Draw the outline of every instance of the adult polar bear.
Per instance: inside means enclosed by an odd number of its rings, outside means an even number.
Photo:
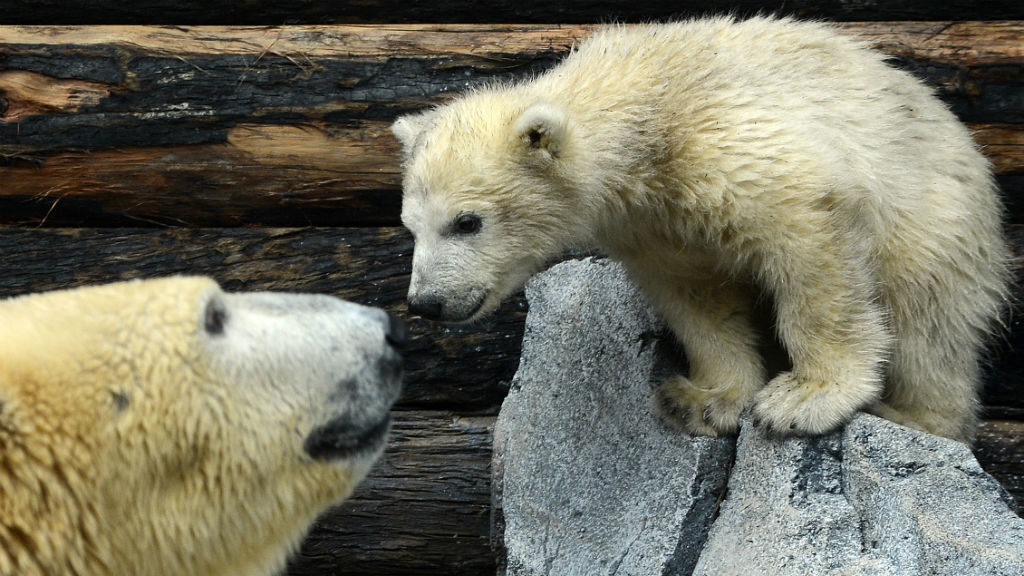
[[[662,384],[659,397],[691,433],[717,434],[735,430],[741,410],[752,404],[755,417],[774,431],[816,434],[841,426],[862,407],[908,425],[969,443],[976,425],[980,351],[1007,298],[1009,252],[1001,230],[1002,209],[989,167],[965,129],[939,100],[910,75],[885,65],[885,57],[821,24],[766,18],[743,21],[717,18],[662,25],[607,27],[582,42],[559,66],[528,82],[481,88],[442,107],[398,119],[392,129],[404,147],[403,221],[415,237],[409,308],[422,316],[448,321],[470,321],[488,313],[554,255],[574,247],[600,247],[622,262],[685,347],[691,372]],[[759,293],[774,301],[777,331],[793,367],[768,382],[749,313]]]
[[[38,294],[0,301],[0,573],[4,576],[71,575],[162,575],[217,576],[275,574],[318,513],[349,495],[382,450],[389,426],[389,409],[399,393],[404,327],[383,312],[323,296],[262,293],[226,294],[209,278],[181,277]]]

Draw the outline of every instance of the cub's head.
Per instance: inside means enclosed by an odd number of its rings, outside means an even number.
[[[347,496],[382,451],[389,426],[389,409],[400,392],[401,358],[397,349],[405,340],[404,326],[383,312],[325,296],[264,293],[228,294],[210,279],[179,277],[46,293],[0,301],[0,528],[0,574],[268,574],[278,570],[318,513]]]
[[[574,122],[563,108],[539,100],[531,104],[511,88],[475,92],[441,108],[399,118],[391,128],[403,147],[403,196],[402,221],[415,237],[412,277],[408,295],[410,310],[426,318],[451,322],[473,321],[494,310],[504,298],[520,289],[527,279],[554,257],[579,244],[588,244],[590,209],[582,193],[588,180],[585,168],[588,162],[575,135]]]

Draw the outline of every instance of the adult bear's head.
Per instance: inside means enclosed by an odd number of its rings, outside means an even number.
[[[382,451],[389,426],[389,409],[400,392],[401,358],[397,349],[406,340],[405,327],[382,311],[324,296],[269,293],[228,294],[207,278],[179,277],[44,293],[0,301],[0,529],[0,574],[268,574],[279,568],[317,514],[348,495]]]

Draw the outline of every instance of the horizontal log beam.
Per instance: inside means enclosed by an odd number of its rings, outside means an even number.
[[[401,407],[455,407],[463,411],[482,410],[494,412],[504,396],[518,363],[526,305],[520,295],[504,305],[496,315],[471,327],[443,327],[406,314],[404,299],[408,284],[412,238],[404,229],[237,229],[215,230],[179,229],[40,229],[0,228],[0,297],[118,280],[176,274],[205,274],[216,278],[225,289],[234,291],[269,290],[325,293],[391,310],[408,321],[413,338],[407,352],[407,384],[401,400]]]
[[[384,457],[349,501],[323,515],[288,572],[293,576],[337,574],[375,576],[423,574],[495,574],[495,566],[489,546],[490,469],[493,417],[464,417],[445,412],[397,412],[392,440]],[[1024,423],[1011,421],[986,421],[980,426],[975,452],[983,467],[997,478],[1024,509],[1024,472],[1019,464],[1024,458]]]
[[[495,574],[495,563],[489,547],[490,495],[490,469],[493,417],[465,417],[450,413],[430,412],[397,412],[389,446],[384,456],[350,500],[323,515],[289,568],[290,576],[341,574],[349,576],[385,576],[393,574]]]
[[[0,26],[0,180],[0,224],[32,226],[397,226],[400,202],[398,148],[387,127],[396,114],[439,102],[465,87],[492,79],[522,77],[554,65],[589,28],[585,26],[393,25],[385,26],[327,26],[170,28],[145,26],[47,27]],[[1024,193],[1024,105],[1018,96],[1024,88],[1024,22],[918,23],[842,24],[841,29],[866,38],[932,84],[971,126],[993,161],[1014,214]]]
[[[31,226],[182,226],[197,227],[258,225],[271,226],[399,226],[401,195],[397,145],[383,122],[361,122],[354,126],[332,130],[312,125],[297,126],[240,124],[228,131],[226,144],[61,152],[38,157],[21,155],[22,160],[0,169],[6,185],[0,192],[0,224]],[[976,139],[992,161],[1015,220],[1024,220],[1018,207],[1024,204],[1024,124],[972,124]]]
[[[256,224],[266,226],[398,226],[401,198],[396,145],[384,122],[366,122],[355,127],[329,131],[312,125],[239,125],[228,130],[225,143],[87,151],[59,152],[38,157],[22,155],[8,167],[0,167],[0,175],[6,183],[0,194],[0,223],[31,226],[239,226]]]
[[[107,0],[68,3],[57,0],[7,0],[0,23],[18,24],[230,24],[433,22],[516,22],[520,23],[642,21],[669,19],[713,13],[753,14],[772,13],[839,20],[991,20],[1024,19],[1024,9],[1014,0],[983,0],[966,3],[937,3],[926,0],[908,0],[897,2],[822,2],[818,0],[687,0],[636,2],[621,0],[596,0],[568,3],[532,0],[486,0],[478,2],[443,0],[428,2],[408,2],[396,0],[363,0],[357,3],[299,0],[254,0],[243,3],[188,0],[142,0],[134,2]]]
[[[1001,484],[1015,499],[1019,507],[1019,513],[1024,516],[1024,422],[1017,420],[990,420],[982,422],[978,429],[978,433],[974,448],[975,454],[984,469],[998,479]]]
[[[325,293],[388,309],[408,320],[415,340],[408,352],[408,379],[401,406],[494,411],[503,398],[518,364],[526,305],[521,295],[504,304],[495,315],[472,326],[439,326],[408,315],[403,301],[408,284],[412,247],[411,235],[399,228],[205,229],[65,229],[0,227],[0,297],[123,279],[184,273],[211,275],[229,290],[280,290]],[[989,418],[1005,417],[1024,407],[1024,358],[1017,351],[1024,350],[1024,330],[1011,324],[1011,332],[992,350],[985,397]],[[1013,236],[1019,251],[1024,247],[1024,227],[1015,227]]]

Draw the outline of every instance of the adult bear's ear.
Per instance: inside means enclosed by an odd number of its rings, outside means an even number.
[[[566,145],[568,119],[566,111],[562,108],[547,102],[540,102],[530,106],[520,116],[516,122],[514,127],[516,135],[532,153],[546,160],[555,159],[562,155]]]
[[[434,124],[437,114],[437,110],[431,109],[422,112],[405,115],[398,118],[391,126],[391,130],[394,135],[402,146],[405,157],[410,156],[413,151],[418,147],[423,133]]]

